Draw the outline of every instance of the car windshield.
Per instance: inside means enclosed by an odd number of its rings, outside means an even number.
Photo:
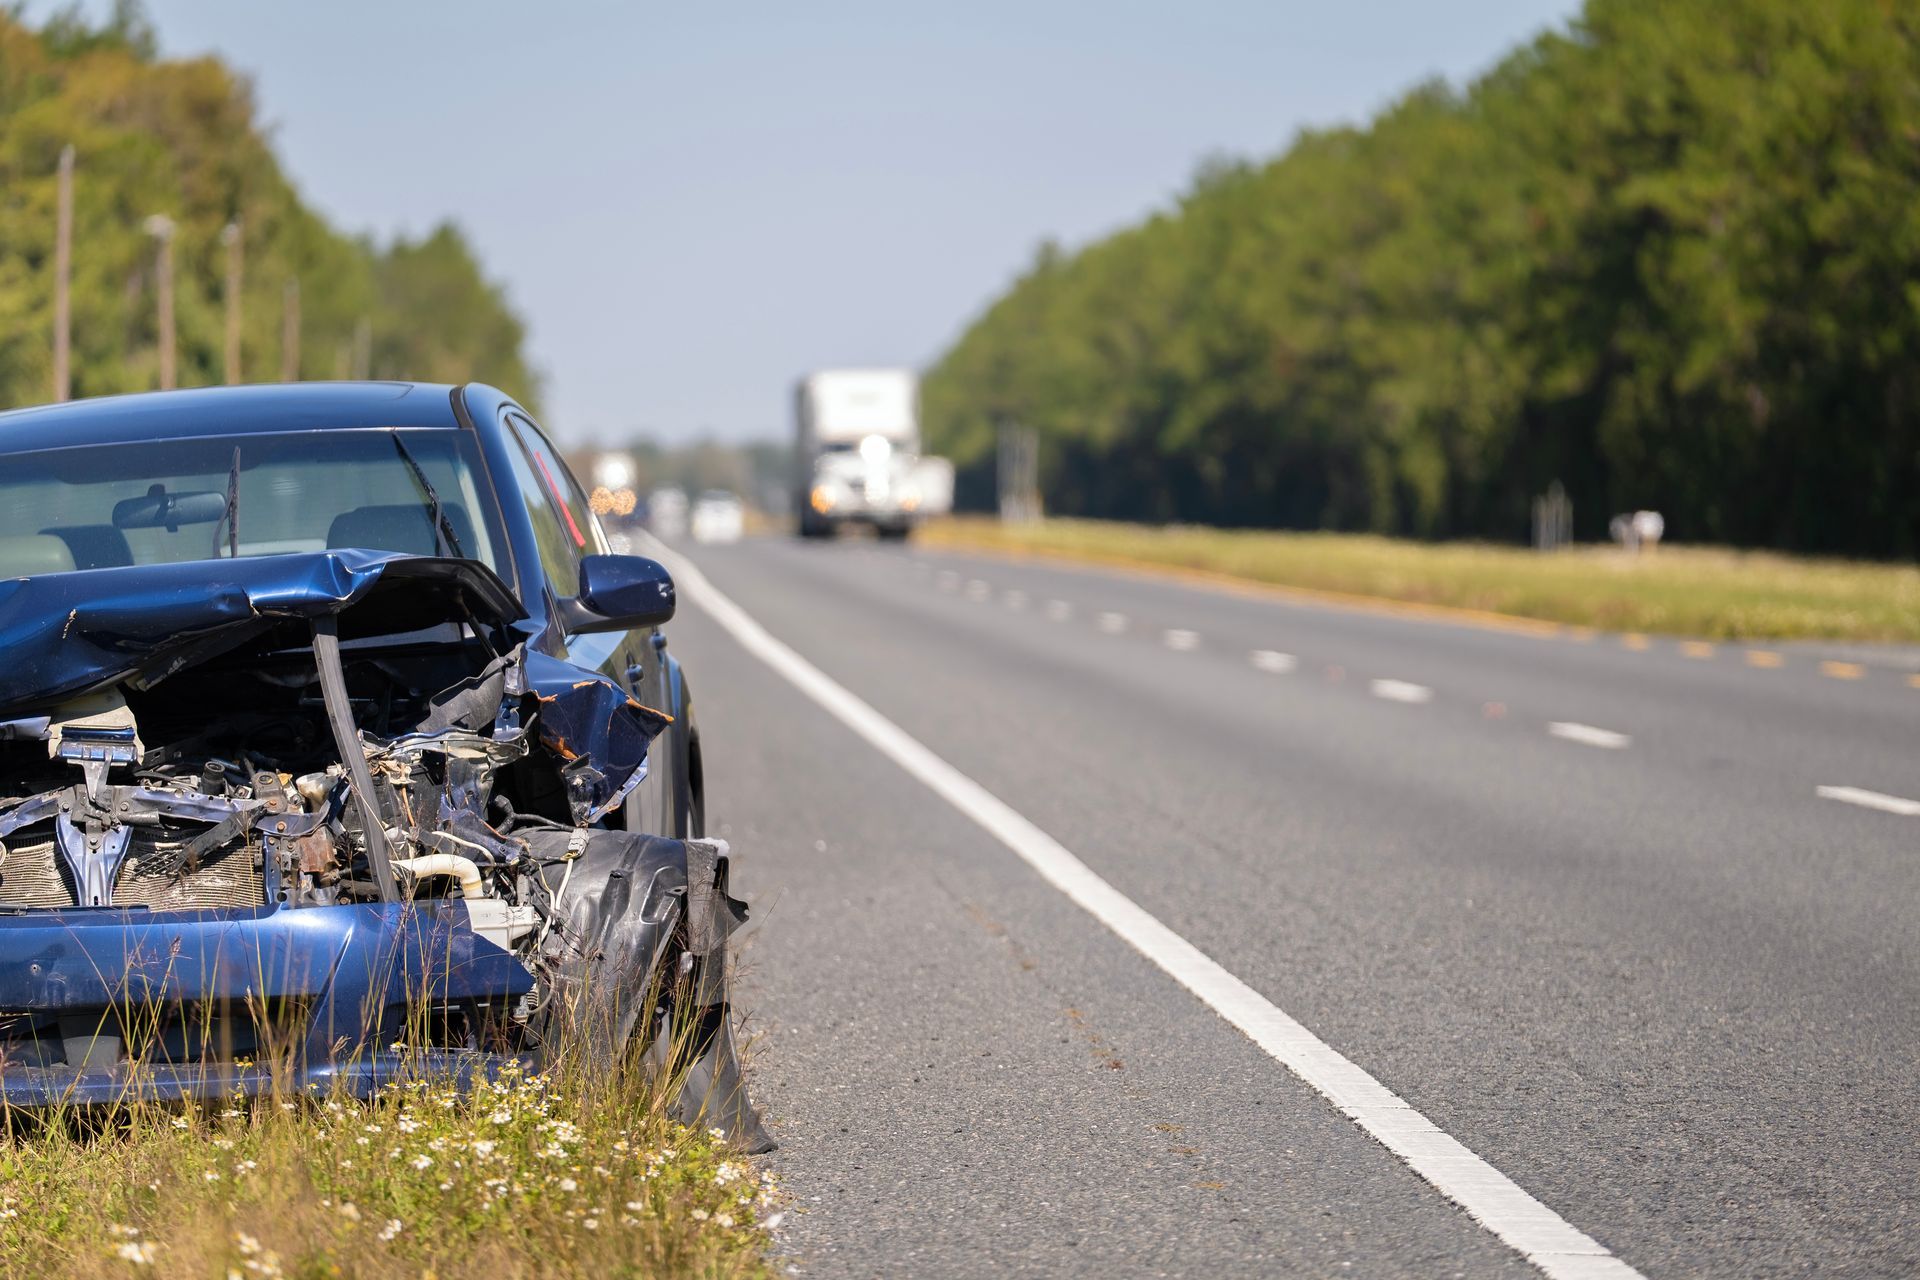
[[[430,429],[318,431],[164,440],[0,454],[0,579],[75,570],[316,551],[350,547],[426,555],[455,555],[481,561],[505,576],[499,518],[483,481],[474,440],[464,431]]]

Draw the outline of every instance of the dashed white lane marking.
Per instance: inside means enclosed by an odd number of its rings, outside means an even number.
[[[1163,632],[1163,642],[1167,648],[1177,651],[1191,651],[1198,647],[1200,640],[1199,634],[1191,630],[1169,629]]]
[[[1270,650],[1254,650],[1249,655],[1249,659],[1254,668],[1271,673],[1281,674],[1290,673],[1297,668],[1297,659],[1291,654]]]
[[[1913,800],[1849,786],[1820,785],[1816,787],[1816,794],[1821,797],[1903,816],[1920,816],[1920,801]]]
[[[978,602],[983,602],[991,596],[991,589],[989,584],[982,580],[975,579],[968,582],[966,590],[966,595],[968,599]]]
[[[1097,624],[1100,631],[1109,634],[1119,634],[1127,630],[1128,620],[1124,614],[1112,612],[1104,612],[1098,615]]]
[[[1630,745],[1632,739],[1627,734],[1574,722],[1552,722],[1547,726],[1549,734],[1569,741],[1604,749],[1624,749]]]
[[[1024,591],[1014,589],[1006,592],[1003,598],[1005,606],[1013,610],[1024,610],[1028,602],[1028,597]]]
[[[1310,1086],[1483,1226],[1554,1280],[1642,1280],[1641,1275],[1438,1127],[1432,1121],[1114,887],[1053,838],[776,638],[709,582],[688,560],[654,541],[653,555],[667,564],[683,591],[745,648],[863,739],[1008,847],[1033,871],[1183,986]]]
[[[1056,599],[1048,601],[1045,607],[1045,614],[1048,619],[1057,622],[1068,620],[1072,614],[1072,607],[1067,601]]]
[[[1422,704],[1430,702],[1434,692],[1428,687],[1396,679],[1375,679],[1370,682],[1370,689],[1373,695],[1386,700],[1412,704]]]
[[[958,574],[950,570],[943,570],[936,575],[936,585],[939,590],[949,592],[957,590],[960,583],[960,578]]]

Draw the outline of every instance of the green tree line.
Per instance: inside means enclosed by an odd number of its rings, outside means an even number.
[[[1574,23],[1520,48],[1467,88],[1422,84],[1363,127],[1310,130],[1268,163],[1210,162],[1172,210],[1069,255],[1047,245],[1018,282],[982,314],[929,372],[924,391],[930,440],[962,463],[976,496],[989,489],[996,430],[1013,423],[1040,433],[1046,503],[1052,512],[1121,518],[1521,540],[1533,497],[1559,480],[1574,500],[1578,536],[1599,537],[1615,511],[1660,508],[1676,538],[1909,558],[1920,544],[1920,4],[1899,0],[1592,0]]]
[[[299,292],[296,373],[306,379],[355,375],[446,381],[483,378],[525,399],[538,391],[522,351],[524,328],[498,287],[486,279],[462,234],[449,223],[418,239],[399,238],[385,245],[343,234],[302,203],[261,131],[248,82],[216,59],[162,60],[138,7],[124,0],[99,27],[70,10],[34,28],[0,8],[0,409],[53,399],[54,275],[58,164],[64,147],[74,149],[71,297],[72,396],[151,390],[159,385],[156,243],[145,227],[153,214],[173,220],[178,384],[191,387],[224,381],[225,229],[238,223],[243,249],[241,381],[278,381],[286,364],[284,314],[290,282]]]

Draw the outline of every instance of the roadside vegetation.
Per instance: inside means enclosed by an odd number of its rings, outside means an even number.
[[[1275,158],[1214,160],[1164,213],[1086,246],[1044,246],[1022,278],[978,317],[926,377],[928,444],[960,465],[963,501],[991,501],[997,433],[1012,425],[1038,433],[1045,509],[1058,515],[1514,542],[1527,538],[1532,502],[1558,481],[1572,500],[1576,538],[1600,541],[1616,512],[1658,509],[1673,541],[1874,557],[1920,555],[1920,237],[1920,4],[1890,0],[1587,0],[1576,19],[1523,45],[1470,85],[1418,85],[1366,125],[1308,129]],[[1799,632],[1793,599],[1815,600],[1846,575],[1822,571],[1801,598],[1795,570],[1754,564],[1742,582],[1777,582],[1788,597],[1777,622],[1728,600],[1738,629]],[[1536,580],[1516,565],[1463,592],[1526,602]],[[1868,610],[1846,630],[1885,631]],[[1679,599],[1673,626],[1695,625]],[[1541,592],[1558,572],[1536,567]]]
[[[178,384],[190,388],[223,381],[229,226],[236,227],[242,253],[239,380],[251,382],[364,376],[450,382],[482,377],[537,409],[538,383],[523,353],[524,326],[454,224],[382,244],[333,226],[304,201],[279,165],[247,79],[217,58],[161,59],[153,30],[135,0],[118,0],[97,25],[76,4],[30,26],[17,6],[0,4],[0,410],[52,400],[57,174],[63,149],[73,148],[72,393],[74,398],[157,389],[161,364],[156,245],[148,219],[172,221]]]
[[[640,1078],[537,1077],[511,1072],[462,1098],[448,1084],[417,1081],[374,1101],[262,1099],[185,1110],[136,1105],[105,1122],[69,1114],[44,1121],[12,1114],[0,1139],[0,1274],[95,1278],[354,1277],[364,1280],[531,1280],[535,1277],[760,1277],[770,1274],[763,1255],[777,1191],[713,1131],[692,1129],[667,1119]]]
[[[1414,603],[1486,611],[1577,626],[1733,640],[1825,639],[1838,641],[1920,643],[1920,568],[1670,544],[1635,556],[1612,547],[1574,547],[1549,555],[1512,547],[1465,543],[1429,544],[1376,536],[1152,526],[1056,518],[1030,525],[1007,525],[982,517],[961,517],[927,525],[920,535],[931,544],[1067,557],[1092,562],[1194,571],[1250,582]]]

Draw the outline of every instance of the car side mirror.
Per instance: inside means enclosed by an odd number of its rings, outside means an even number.
[[[561,619],[568,633],[625,630],[659,625],[673,618],[676,603],[675,588],[667,568],[653,559],[627,555],[589,555],[581,559],[578,595],[560,601]]]

